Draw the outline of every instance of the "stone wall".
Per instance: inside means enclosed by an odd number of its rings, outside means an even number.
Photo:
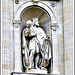
[[[56,46],[58,46],[59,62],[58,60],[59,66],[59,73],[62,75],[73,75],[73,0],[61,0],[57,2],[55,2],[55,7],[52,7],[53,10],[58,22],[59,27],[58,28],[57,33],[58,43],[57,41],[58,45]],[[2,0],[2,75],[10,75],[12,71],[13,72],[15,68],[15,58],[14,53],[15,55],[14,44],[14,30],[12,22],[14,17],[13,18],[14,12],[13,14],[14,10],[14,0]],[[46,1],[48,2],[44,2],[48,5],[51,6],[52,1],[50,2]],[[22,4],[22,1],[25,2],[23,1],[25,0],[20,0]]]
[[[65,70],[65,75],[73,75],[73,0],[63,0],[63,9],[64,23],[63,21],[64,29],[64,55],[65,63],[65,67],[64,72]]]
[[[58,45],[58,57],[59,63],[58,61],[59,65],[59,74],[64,75],[64,66],[63,53],[63,14],[62,9],[63,9],[62,5],[63,7],[62,2],[64,1],[60,0],[59,2],[56,2],[56,5],[53,9],[57,19],[59,27],[58,26],[57,35],[57,39],[58,43],[57,41]]]
[[[13,27],[12,23],[13,15],[13,0],[2,0],[2,75],[8,75],[12,72],[10,71],[13,71]]]

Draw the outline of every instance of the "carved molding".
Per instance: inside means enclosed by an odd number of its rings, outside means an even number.
[[[21,23],[21,21],[19,20],[13,20],[13,24],[15,28],[19,28],[19,26]]]
[[[54,32],[55,31],[59,28],[58,27],[57,23],[53,23],[55,24],[51,24],[51,28]]]
[[[56,6],[56,2],[52,2],[50,3],[52,7],[55,7]]]
[[[52,6],[48,7],[49,6],[44,3],[40,1],[38,3],[34,3],[31,1],[28,2],[26,2],[20,6],[16,12],[14,14],[14,20],[20,20],[20,14],[22,13],[24,9],[30,6],[32,6],[36,4],[38,6],[39,6],[47,11],[50,15],[52,22],[53,23],[57,23],[57,20],[52,8]]]
[[[21,21],[19,20],[13,20],[13,24],[21,24]]]
[[[32,0],[33,3],[36,3],[34,5],[38,3],[40,1],[38,0]]]
[[[15,3],[18,4],[19,4],[19,0],[15,0]]]

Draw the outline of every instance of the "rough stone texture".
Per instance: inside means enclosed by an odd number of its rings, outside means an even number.
[[[13,13],[12,14],[13,10],[13,2],[10,0],[3,0],[2,3],[2,75],[9,75],[13,70],[13,27],[12,23]],[[12,8],[12,9],[11,10],[11,8]]]
[[[53,9],[57,19],[59,27],[58,26],[57,35],[58,47],[58,53],[59,51],[58,56],[59,56],[58,58],[59,62],[58,60],[59,66],[59,73],[62,75],[63,75],[63,71],[64,67],[63,64],[64,66],[63,57],[63,29],[62,18],[63,20],[62,11],[62,0],[56,3],[56,7],[53,8],[55,9]]]
[[[9,26],[9,21],[10,15],[8,9],[9,9],[8,5],[9,4],[5,2],[7,1],[3,2],[3,8],[2,12],[3,10],[2,16],[3,20],[1,21],[3,22],[2,31],[3,35],[2,36],[2,69],[3,67],[2,73],[6,73],[4,74],[8,75],[10,70],[10,65],[9,60],[10,62],[9,53],[9,46],[10,48],[9,43],[9,28],[8,30]]]
[[[64,55],[65,59],[64,57],[65,61],[65,68],[64,72],[65,70],[65,75],[73,75],[73,0],[63,0],[63,8],[64,22],[64,49],[65,57]]]

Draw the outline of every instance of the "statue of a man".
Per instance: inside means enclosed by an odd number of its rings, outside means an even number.
[[[23,59],[23,64],[25,68],[26,66],[26,69],[29,65],[29,48],[28,50],[29,46],[29,37],[31,37],[30,30],[30,26],[32,25],[32,21],[30,20],[28,20],[26,24],[27,27],[23,30],[22,39],[22,47]]]
[[[43,44],[44,56],[43,54],[44,60],[43,66],[46,66],[44,67],[48,66],[49,62],[49,61],[51,58],[51,43],[49,35],[46,35],[46,37]],[[45,65],[45,63],[46,63],[46,64]]]
[[[27,23],[27,29],[26,27],[23,31],[23,38],[22,36],[23,40],[23,47],[24,61],[24,66],[27,68],[32,68],[32,66],[35,60],[34,59],[34,54],[39,52],[39,44],[38,46],[39,43],[37,37],[37,27],[34,26],[33,28],[33,24],[31,20],[28,20]],[[35,65],[35,68],[37,68],[37,65]],[[36,60],[35,64],[37,62]]]
[[[22,37],[23,41],[22,39],[23,45],[23,55],[24,53],[23,59],[24,63],[23,61],[24,66],[31,69],[32,68],[37,68],[38,70],[39,66],[38,65],[40,61],[40,58],[39,53],[41,53],[41,54],[44,59],[49,57],[47,56],[46,56],[49,50],[48,48],[45,48],[50,46],[49,45],[47,42],[48,40],[46,42],[46,35],[44,31],[40,26],[38,22],[38,18],[33,18],[33,22],[30,20],[27,21],[27,29],[26,27],[23,31],[23,36]],[[43,64],[43,62],[40,62],[42,63],[41,68]],[[46,46],[45,45],[46,43]]]
[[[39,59],[40,59],[39,53],[41,53],[42,47],[43,44],[45,39],[46,35],[43,29],[39,26],[38,19],[39,18],[33,18],[33,24],[30,28],[31,32],[31,35],[36,35],[36,38],[34,38],[30,40],[30,45],[29,43],[30,47],[29,47],[31,51],[32,49],[30,56],[30,58],[28,58],[33,60],[34,59],[35,64],[34,62],[35,68],[39,68],[38,63],[39,63]],[[33,58],[35,54],[36,54],[35,60],[34,58]],[[33,44],[32,46],[32,42],[33,40]],[[35,39],[35,40],[34,41],[34,39]]]

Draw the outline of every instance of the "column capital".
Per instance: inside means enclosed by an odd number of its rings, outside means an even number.
[[[57,30],[59,25],[56,23],[52,23],[51,25],[51,29],[54,31],[56,31]]]
[[[21,24],[21,21],[19,20],[13,20],[13,22],[12,20],[13,24]]]
[[[21,23],[21,21],[19,20],[13,20],[12,22],[15,28],[19,28],[19,26]]]

